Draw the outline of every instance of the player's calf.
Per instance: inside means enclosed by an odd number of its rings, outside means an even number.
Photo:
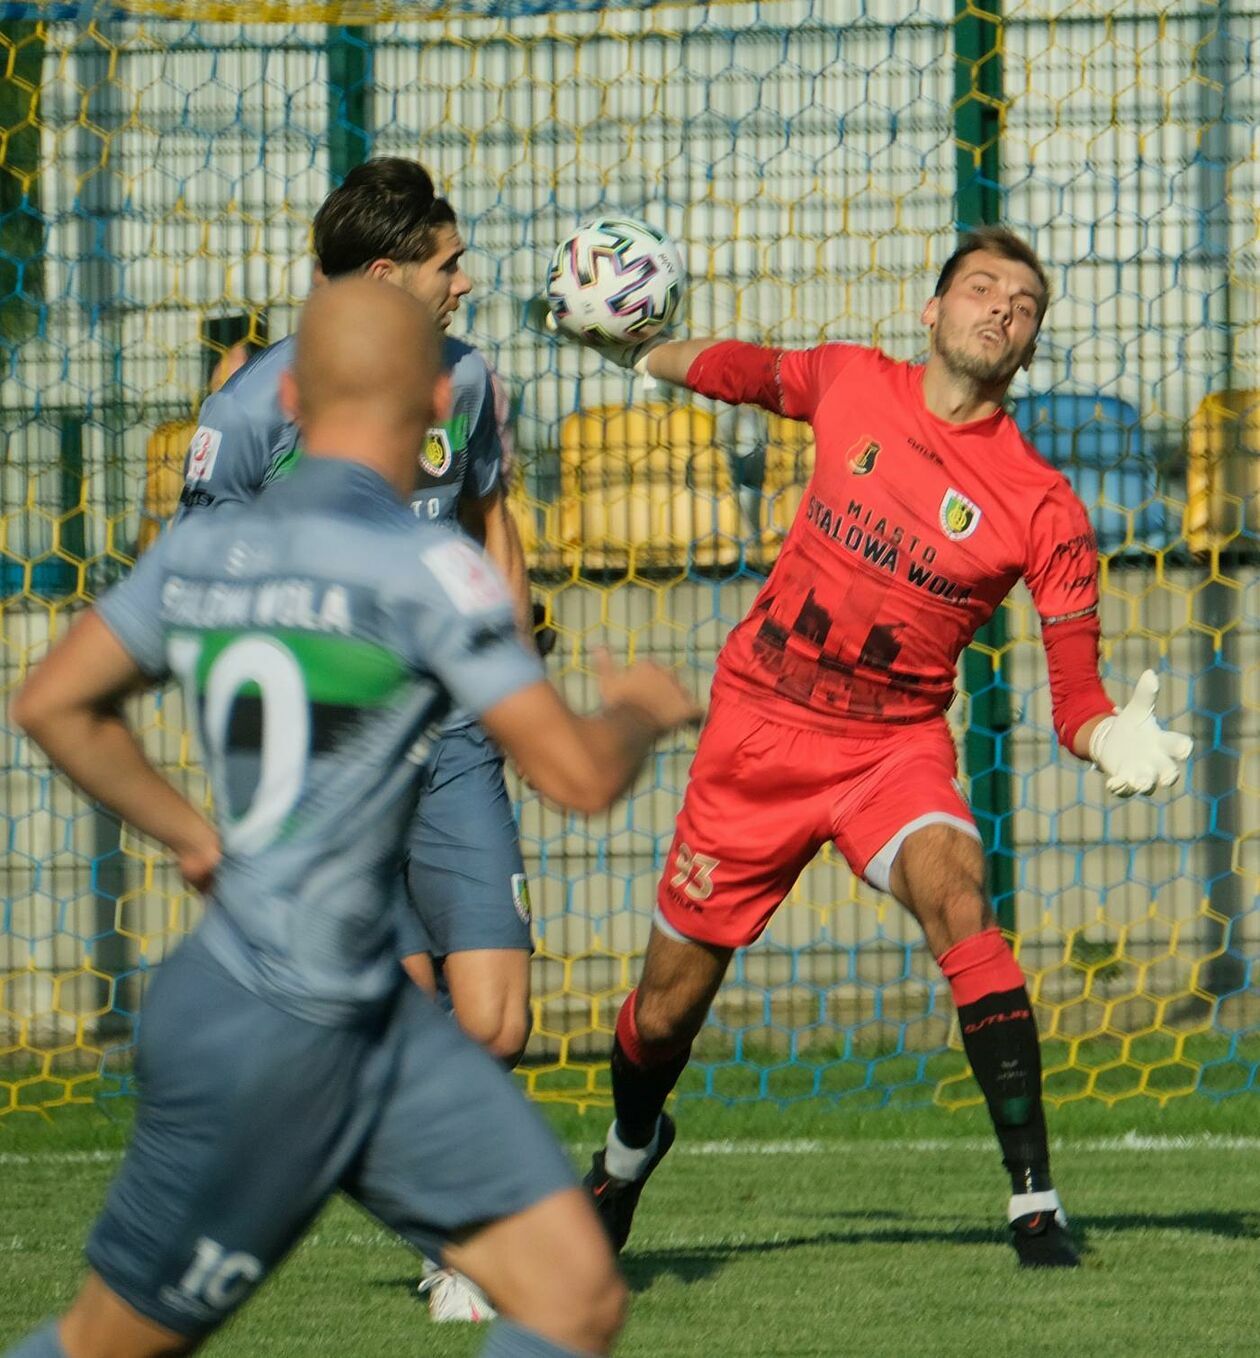
[[[675,1130],[663,1107],[689,1060],[692,1041],[702,1026],[729,962],[731,951],[670,936],[654,926],[639,987],[628,996],[619,1012],[610,1063],[615,1114],[603,1149],[596,1152],[584,1184],[616,1251],[625,1245],[644,1184],[674,1142]]]
[[[94,1273],[89,1273],[78,1295],[65,1316],[33,1333],[8,1352],[4,1358],[164,1358],[189,1352],[195,1347],[196,1341],[165,1328],[141,1315],[119,1297]]]
[[[1009,1216],[1021,1264],[1035,1253],[1041,1266],[1064,1266],[1077,1261],[1064,1221],[1054,1215],[1058,1202],[1050,1175],[1048,1140],[1042,1100],[1040,1044],[1034,1013],[1021,969],[993,919],[983,888],[984,856],[975,834],[944,823],[928,825],[907,837],[891,872],[891,888],[922,924],[926,938],[951,988],[967,1058],[986,1102],[1013,1190]],[[1015,1225],[1026,1218],[1032,1230]],[[1043,1210],[1053,1196],[1054,1211]]]
[[[990,928],[961,941],[937,959],[943,973],[950,980],[967,1057],[986,1101],[1011,1184],[1010,1220],[1021,1264],[1035,1266],[1074,1266],[1079,1262],[1051,1179],[1048,1140],[1041,1089],[1042,1073],[1038,1032],[1023,974],[998,928]]]
[[[502,1322],[495,1327],[481,1352],[481,1358],[594,1358],[589,1351],[581,1351],[555,1344],[544,1336],[510,1322]]]
[[[585,1195],[574,1188],[553,1194],[518,1213],[480,1228],[470,1238],[445,1249],[445,1262],[479,1283],[508,1325],[514,1347],[493,1347],[503,1342],[496,1336],[484,1353],[498,1355],[600,1355],[607,1353],[624,1323],[628,1294],[606,1239]],[[523,1335],[537,1347],[527,1347]]]
[[[689,1059],[694,1028],[688,1023],[681,1033],[659,1033],[652,1047],[643,1042],[636,1018],[637,991],[632,991],[619,1012],[610,1063],[616,1116],[608,1130],[604,1148],[594,1153],[591,1169],[583,1181],[615,1251],[620,1252],[628,1239],[637,1205],[645,1183],[667,1153],[675,1138],[675,1125],[662,1109]]]
[[[59,1322],[50,1322],[20,1341],[16,1346],[6,1351],[4,1358],[68,1358],[60,1339],[59,1332]]]

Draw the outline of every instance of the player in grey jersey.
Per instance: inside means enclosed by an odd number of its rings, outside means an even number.
[[[285,1255],[330,1194],[340,1188],[414,1245],[459,1268],[486,1289],[505,1320],[487,1336],[486,1355],[544,1358],[607,1353],[620,1323],[625,1295],[605,1240],[560,1148],[502,1068],[405,979],[395,960],[392,905],[411,811],[433,755],[432,732],[453,701],[474,711],[545,795],[582,812],[605,808],[630,782],[656,736],[695,715],[691,701],[667,672],[648,664],[603,672],[604,711],[583,719],[567,708],[517,634],[507,585],[461,537],[409,514],[416,442],[449,391],[430,318],[400,290],[360,278],[319,289],[304,312],[287,400],[300,416],[306,456],[283,491],[176,528],[52,650],[13,703],[12,716],[85,791],[172,849],[188,882],[209,892],[204,923],[161,968],[146,999],[137,1063],[141,1096],[133,1141],[87,1247],[91,1274],[66,1316],[21,1343],[10,1358],[138,1358],[188,1351],[220,1324]],[[216,830],[148,764],[119,711],[122,697],[173,672],[181,679],[201,737],[220,827]]]
[[[455,713],[448,723],[412,827],[405,877],[409,901],[399,933],[399,957],[416,982],[433,991],[439,974],[460,1025],[507,1065],[517,1064],[529,1034],[530,903],[515,816],[505,783],[502,754],[468,713]],[[314,246],[321,275],[331,278],[362,274],[392,282],[422,301],[445,330],[471,285],[460,264],[463,247],[452,208],[435,194],[430,175],[414,161],[383,157],[356,167],[322,205],[314,221]],[[417,517],[430,522],[460,523],[478,540],[512,587],[521,634],[533,631],[524,558],[500,480],[501,452],[489,369],[477,350],[447,335],[444,356],[453,378],[453,410],[418,443],[419,475],[411,503]],[[258,356],[204,403],[189,451],[179,517],[253,498],[263,487],[288,477],[299,455],[296,428],[280,408],[279,379],[291,360],[292,340],[282,340]],[[446,1277],[434,1277],[431,1309],[436,1318],[468,1318],[471,1301]]]

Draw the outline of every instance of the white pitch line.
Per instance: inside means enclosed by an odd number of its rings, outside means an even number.
[[[30,1153],[18,1153],[12,1152],[0,1153],[0,1166],[51,1163],[73,1164],[78,1163],[112,1163],[122,1158],[122,1151],[37,1151]]]
[[[809,1138],[759,1141],[730,1139],[678,1144],[672,1154],[686,1157],[719,1155],[778,1156],[832,1154],[840,1156],[989,1151],[994,1147],[990,1137],[963,1138],[859,1140]],[[1175,1153],[1191,1151],[1260,1151],[1260,1137],[1209,1133],[1178,1135],[1151,1135],[1130,1131],[1116,1136],[1055,1140],[1055,1153]],[[0,1167],[49,1163],[72,1164],[109,1164],[121,1159],[122,1151],[37,1151],[28,1153],[0,1152]]]
[[[775,1141],[756,1141],[722,1140],[692,1143],[679,1141],[674,1153],[694,1156],[745,1154],[775,1156],[813,1154],[825,1150],[830,1143],[816,1139],[791,1139]]]
[[[883,1140],[808,1139],[757,1142],[732,1139],[694,1143],[679,1142],[673,1153],[685,1155],[783,1155],[829,1153],[848,1155],[864,1153],[888,1154],[989,1151],[994,1145],[989,1137],[968,1138],[898,1139]],[[1151,1135],[1130,1131],[1117,1136],[1074,1139],[1054,1139],[1055,1152],[1101,1153],[1108,1152],[1181,1152],[1197,1150],[1260,1151],[1260,1137],[1207,1133],[1180,1135]]]

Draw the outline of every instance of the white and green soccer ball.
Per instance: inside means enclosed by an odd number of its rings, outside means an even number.
[[[635,218],[609,216],[586,223],[559,245],[551,261],[546,299],[556,328],[573,338],[590,343],[634,344],[655,338],[669,327],[678,311],[686,275],[678,248],[666,234]]]

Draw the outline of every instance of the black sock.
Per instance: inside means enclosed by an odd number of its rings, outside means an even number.
[[[619,1039],[615,1037],[610,1061],[613,1096],[619,1138],[627,1147],[638,1148],[648,1145],[655,1134],[658,1121],[669,1093],[673,1090],[689,1060],[690,1046],[659,1064],[647,1067],[635,1064],[626,1053]]]
[[[986,1100],[1014,1193],[1036,1192],[1051,1189],[1048,1143],[1041,1091],[1041,1060],[1037,1029],[1028,992],[1024,987],[991,994],[957,1008],[964,1046],[976,1080]]]

